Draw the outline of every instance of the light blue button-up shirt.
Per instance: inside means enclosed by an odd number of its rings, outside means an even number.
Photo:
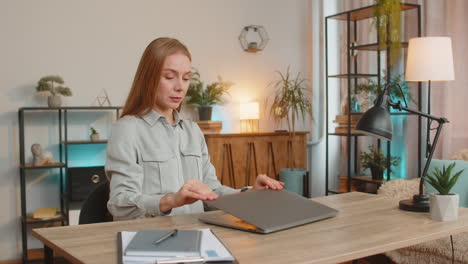
[[[111,193],[108,203],[108,208],[115,220],[133,219],[151,216],[163,215],[159,208],[160,199],[165,195],[177,192],[187,179],[198,179],[207,185],[218,195],[234,193],[240,191],[223,185],[217,179],[215,169],[211,163],[204,136],[196,123],[185,119],[181,119],[178,113],[174,111],[175,124],[171,125],[166,118],[153,110],[143,117],[127,116],[121,118],[113,125],[107,148],[107,158],[105,167],[107,176],[110,180]],[[200,200],[192,204],[172,209],[170,215],[203,212],[203,204]]]

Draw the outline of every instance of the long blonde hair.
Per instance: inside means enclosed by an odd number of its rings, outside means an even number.
[[[187,56],[191,62],[191,55],[186,46],[176,39],[170,38],[159,38],[152,41],[146,48],[140,60],[140,62],[135,75],[133,83],[122,112],[121,117],[128,115],[143,116],[149,113],[154,108],[156,100],[156,91],[157,91],[161,75],[163,64],[167,57],[176,53],[181,53]]]

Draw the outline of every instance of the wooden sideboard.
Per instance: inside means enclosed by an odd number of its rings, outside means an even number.
[[[296,168],[306,168],[306,150],[307,136],[308,132],[297,132],[293,138],[286,132],[265,132],[261,133],[246,133],[224,134],[206,134],[205,137],[211,159],[216,171],[218,179],[225,185],[235,188],[241,188],[249,185],[253,185],[256,175],[261,174],[266,174],[277,179],[280,169],[292,166],[292,161],[288,164],[288,144],[292,152],[292,157]]]

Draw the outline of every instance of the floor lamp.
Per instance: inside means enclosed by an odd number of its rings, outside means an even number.
[[[449,121],[446,118],[433,116],[407,107],[402,105],[400,101],[395,102],[390,99],[390,87],[395,86],[402,90],[398,83],[391,83],[386,86],[378,97],[373,107],[366,111],[356,125],[357,132],[377,137],[386,140],[391,140],[393,132],[393,125],[389,111],[391,107],[400,111],[404,110],[438,123],[437,131],[432,144],[428,143],[429,154],[421,176],[419,187],[419,193],[413,196],[413,199],[399,201],[399,208],[402,210],[420,212],[429,212],[429,198],[424,192],[424,181],[438,141],[443,125]],[[438,80],[453,80],[454,76],[451,43],[450,38],[416,38],[410,40],[408,54],[406,74],[406,81]],[[428,142],[430,141],[428,136]]]
[[[416,82],[428,82],[427,97],[427,113],[431,115],[431,81],[445,81],[454,80],[454,74],[452,48],[451,38],[447,37],[421,37],[410,39],[409,43],[405,77],[405,81]],[[426,137],[426,152],[427,154],[431,151],[430,136],[430,123],[428,123]]]

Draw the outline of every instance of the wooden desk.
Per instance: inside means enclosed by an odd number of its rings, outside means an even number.
[[[338,263],[368,256],[448,236],[452,234],[468,231],[468,208],[460,208],[459,220],[450,222],[435,222],[430,219],[428,213],[420,213],[401,211],[396,203],[387,200],[383,197],[364,193],[352,192],[343,194],[313,199],[340,210],[340,215],[333,218],[265,235],[252,233],[204,224],[198,221],[199,214],[194,214],[178,216],[86,225],[35,229],[32,231],[33,235],[53,250],[63,254],[67,259],[74,263],[117,263],[117,249],[116,232],[146,229],[171,228],[187,229],[198,228],[211,228],[237,259],[241,263]],[[221,212],[207,212],[213,214]]]

